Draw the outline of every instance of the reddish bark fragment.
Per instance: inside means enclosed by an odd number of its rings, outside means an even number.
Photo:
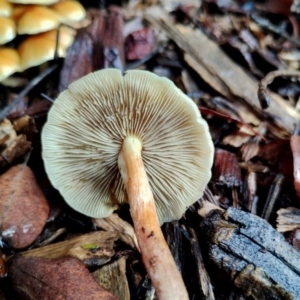
[[[127,36],[125,41],[126,55],[126,59],[129,60],[139,60],[145,57],[151,53],[154,47],[155,43],[155,39],[153,30],[150,28],[146,27],[142,29],[134,32],[133,32]]]
[[[4,174],[0,178],[0,224],[1,238],[12,247],[18,249],[27,247],[38,237],[47,221],[49,210],[49,205],[43,193],[37,183],[33,173],[28,166],[18,165],[11,168]]]
[[[65,90],[68,86],[71,83],[89,73],[93,72],[93,61],[92,63],[93,55],[93,42],[91,37],[89,33],[84,28],[79,30],[77,34],[74,42],[71,47],[67,50],[67,54],[64,63],[63,67],[60,74],[59,91]]]
[[[116,68],[124,71],[124,49],[123,26],[123,18],[121,8],[112,5],[106,10],[108,11],[95,9],[89,10],[88,13],[92,18],[92,22],[87,28],[83,28],[79,30],[72,46],[68,49],[64,64],[60,74],[59,90],[60,92],[66,89],[71,83],[89,73],[104,68]]]
[[[293,135],[290,140],[290,144],[292,152],[293,158],[293,167],[294,183],[294,187],[298,197],[300,200],[300,136]]]
[[[293,230],[290,235],[289,239],[294,248],[296,248],[299,252],[300,250],[300,228]]]
[[[102,300],[117,300],[117,298],[98,284],[81,261],[75,258],[50,259],[35,257],[31,257],[15,256],[12,260],[8,274],[12,281],[12,284],[16,292],[21,299],[28,300],[37,299],[35,300],[46,299],[74,300],[79,299],[91,300],[93,299]]]
[[[275,14],[280,14],[288,16],[291,12],[290,11],[292,5],[294,1],[292,0],[267,0],[262,7],[261,5],[261,9]]]
[[[239,166],[237,156],[233,153],[220,149],[216,149],[215,154],[214,172],[213,172],[216,183],[217,184],[221,185],[225,185],[229,187],[234,187],[240,186],[242,182],[241,175],[241,169]]]
[[[3,278],[5,276],[6,272],[6,263],[2,256],[0,254],[0,278]]]
[[[104,68],[116,68],[122,71],[124,70],[124,49],[123,26],[123,18],[121,8],[117,6],[112,5],[107,9],[108,13],[106,21],[103,43]]]

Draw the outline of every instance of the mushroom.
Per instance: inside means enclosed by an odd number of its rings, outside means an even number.
[[[9,48],[7,47],[3,47],[5,48],[0,48],[0,82],[2,81],[14,73],[20,71],[20,58],[18,52],[14,49]]]
[[[43,155],[46,170],[52,183],[60,192],[68,204],[76,210],[88,216],[99,218],[109,216],[121,204],[128,202],[143,261],[160,300],[188,299],[187,291],[160,228],[162,223],[181,218],[187,207],[201,197],[204,189],[210,179],[213,156],[213,146],[206,121],[202,119],[199,110],[193,101],[185,95],[169,80],[146,71],[127,71],[124,76],[117,69],[105,69],[88,75],[71,84],[68,89],[59,95],[51,109],[42,133]]]
[[[16,35],[16,26],[14,22],[11,18],[7,17],[0,17],[0,45],[7,43],[14,39]]]
[[[11,16],[12,10],[12,5],[8,2],[5,0],[0,0],[0,17],[7,17]]]
[[[49,5],[57,2],[60,0],[9,0],[10,3],[23,4],[32,4]]]
[[[47,61],[54,59],[56,46],[57,30],[53,30],[47,32],[31,36],[25,39],[18,47],[18,51],[20,56],[21,62],[21,69],[25,70],[31,67],[40,65]],[[65,27],[61,27],[59,37],[57,53],[58,57],[65,57],[67,49],[73,42],[74,38],[74,30],[70,28]]]
[[[17,29],[18,34],[35,34],[48,31],[54,29],[58,27],[60,23],[60,16],[53,10],[49,8],[41,6],[32,6],[26,8],[23,13],[18,20]]]
[[[61,22],[65,24],[72,25],[81,21],[86,17],[86,12],[84,8],[79,2],[73,1],[66,1],[62,2],[59,2],[52,5],[51,7],[55,12],[59,14],[61,18]]]

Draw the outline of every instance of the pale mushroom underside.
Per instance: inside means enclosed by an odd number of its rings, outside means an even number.
[[[52,183],[60,192],[68,204],[76,210],[89,216],[101,218],[110,215],[117,205],[127,202],[126,193],[118,167],[117,162],[123,139],[129,134],[137,135],[143,142],[142,157],[153,193],[159,218],[161,223],[181,218],[187,207],[199,199],[210,178],[213,158],[213,146],[206,121],[202,118],[196,105],[169,80],[145,71],[127,71],[124,76],[119,70],[107,69],[90,74],[70,85],[68,89],[59,95],[49,113],[47,122],[42,132],[43,154],[46,170]]]

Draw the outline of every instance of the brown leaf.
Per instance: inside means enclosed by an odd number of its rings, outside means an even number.
[[[12,247],[17,249],[27,247],[36,239],[43,229],[49,213],[49,207],[46,199],[37,183],[33,173],[28,166],[18,165],[11,168],[4,174],[0,178],[0,217],[1,215],[0,226],[2,239],[8,243]]]
[[[12,260],[8,274],[11,279],[13,287],[20,298],[34,300],[46,299],[75,300],[80,299],[90,300],[94,299],[101,300],[116,300],[117,298],[99,285],[97,283],[81,261],[75,258],[51,259],[32,257],[15,256]]]
[[[126,56],[127,60],[136,60],[141,59],[145,57],[151,53],[153,49],[155,44],[155,40],[154,33],[152,29],[148,27],[144,27],[143,29],[135,31],[131,33],[127,36],[125,41],[126,49]]]

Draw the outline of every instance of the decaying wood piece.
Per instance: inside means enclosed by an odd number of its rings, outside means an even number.
[[[282,174],[277,174],[270,188],[267,199],[266,200],[264,208],[262,212],[261,217],[265,219],[265,220],[269,220],[270,217],[277,199],[278,199],[280,192],[281,192],[283,183],[284,177]]]
[[[291,231],[295,229],[300,228],[300,209],[299,209],[292,207],[287,207],[289,208],[284,208],[280,209],[277,213],[278,214],[277,221],[277,230],[280,232],[284,232]]]
[[[203,258],[200,247],[199,246],[199,241],[197,237],[196,232],[191,228],[190,227],[188,231],[185,227],[184,229],[184,233],[187,238],[190,242],[191,246],[191,252],[194,257],[196,261],[197,268],[198,286],[200,290],[202,297],[201,299],[206,300],[214,300],[215,298],[213,291],[212,286],[210,279],[203,262]]]
[[[285,241],[284,237],[274,229],[264,220],[256,216],[236,209],[231,207],[225,212],[218,210],[213,210],[207,214],[200,226],[208,241],[208,254],[210,258],[217,266],[229,275],[236,287],[240,288],[244,292],[246,296],[251,296],[255,299],[300,299],[300,253]]]
[[[10,121],[5,118],[0,124],[0,167],[4,167],[12,163],[17,159],[24,156],[28,152],[31,147],[31,142],[27,141],[26,135],[22,134],[17,134]]]
[[[103,229],[107,231],[117,232],[119,235],[120,240],[129,245],[133,248],[139,249],[137,241],[136,235],[132,226],[127,222],[123,220],[116,214],[111,214],[109,217],[100,219],[100,218],[96,219],[92,219],[98,227]]]
[[[221,50],[217,44],[210,39],[199,29],[194,29],[190,26],[176,25],[166,20],[160,19],[148,14],[146,18],[154,27],[166,33],[185,53],[185,58],[188,64],[197,71],[202,78],[215,89],[224,96],[238,105],[240,110],[244,111],[245,122],[257,125],[267,116],[271,119],[275,125],[286,133],[291,133],[294,129],[294,124],[300,118],[299,113],[280,97],[273,93],[268,93],[272,99],[267,113],[262,111],[257,96],[257,89],[258,83],[252,78],[239,66],[234,62]],[[280,135],[279,131],[276,135]]]
[[[242,180],[241,169],[238,163],[238,159],[237,155],[233,153],[226,150],[220,149],[216,149],[215,154],[214,166],[213,171],[213,181],[216,186],[223,186],[230,189],[232,196],[232,205],[235,207],[239,207],[238,192],[240,189],[242,184]]]
[[[49,259],[37,257],[14,256],[11,260],[8,272],[9,277],[12,282],[12,285],[17,294],[18,299],[30,300],[49,299],[83,299],[114,300],[118,299],[97,283],[82,262],[78,259],[69,257],[60,259]]]
[[[181,273],[183,272],[182,263],[184,259],[184,253],[181,228],[177,220],[172,222],[164,224],[163,229],[164,235],[166,239],[166,241],[169,247],[175,262],[178,269]]]
[[[87,265],[102,265],[107,262],[111,259],[115,252],[113,248],[114,242],[118,239],[118,235],[116,233],[112,232],[97,231],[92,233],[87,234],[68,240],[57,243],[52,244],[34,249],[22,252],[23,256],[39,257],[48,258],[61,258],[69,256],[75,257],[83,261]]]
[[[126,257],[121,257],[121,258],[111,263],[106,265],[92,273],[92,275],[97,282],[103,287],[113,294],[119,299],[126,300],[130,300],[130,293],[128,284],[126,276]]]

